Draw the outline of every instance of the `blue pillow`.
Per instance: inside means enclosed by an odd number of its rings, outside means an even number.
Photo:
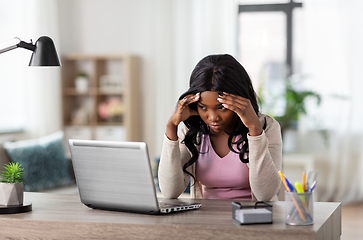
[[[16,163],[20,163],[24,169],[24,191],[39,191],[52,188],[74,184],[74,181],[71,175],[67,159],[64,152],[63,141],[64,134],[61,130],[50,135],[36,139],[26,140],[15,142],[8,142],[4,143],[4,147],[12,161]]]

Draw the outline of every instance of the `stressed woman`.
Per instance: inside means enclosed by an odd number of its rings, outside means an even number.
[[[271,117],[258,112],[257,98],[248,74],[240,63],[230,55],[211,55],[204,58],[197,64],[190,77],[190,88],[180,97],[174,112],[167,122],[166,130],[159,167],[159,180],[160,188],[164,196],[168,198],[177,198],[186,188],[191,178],[191,194],[193,198],[248,200],[277,200],[277,193],[280,187],[280,180],[278,172],[281,168],[282,145],[280,125]]]

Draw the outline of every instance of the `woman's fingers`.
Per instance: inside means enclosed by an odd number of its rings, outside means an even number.
[[[195,102],[199,101],[200,93],[196,93],[198,94],[189,95],[185,96],[181,101],[180,99],[180,104],[179,106],[184,109],[186,107],[190,104],[194,102]]]
[[[184,98],[178,101],[174,110],[174,112],[168,121],[166,131],[166,136],[171,140],[175,141],[178,139],[177,132],[177,128],[181,121],[184,121],[193,115],[198,115],[198,112],[189,108],[188,105],[194,102],[199,101],[200,93],[196,93],[198,94],[193,94],[185,96]]]
[[[227,93],[220,93],[219,96],[218,100],[222,103],[224,107],[237,113],[241,113],[243,112],[248,108],[253,106],[250,104],[250,100],[242,97]]]
[[[179,120],[179,122],[187,119],[191,116],[194,115],[198,115],[198,112],[194,110],[192,110],[187,106],[190,104],[199,101],[200,95],[200,93],[196,93],[198,94],[193,94],[185,96],[183,99],[179,100],[177,105],[176,114],[178,115],[177,117]]]
[[[219,96],[218,101],[221,102],[224,107],[236,113],[247,128],[252,129],[254,130],[253,134],[255,135],[259,135],[261,133],[262,129],[257,115],[253,108],[252,104],[251,104],[250,100],[242,97],[227,93],[221,93]]]

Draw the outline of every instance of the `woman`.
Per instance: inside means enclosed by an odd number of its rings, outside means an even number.
[[[190,77],[190,89],[179,97],[175,111],[169,119],[167,123],[159,167],[159,182],[161,191],[166,198],[177,198],[186,188],[191,177],[191,198],[250,200],[268,201],[277,199],[277,194],[280,187],[280,180],[278,172],[281,168],[282,144],[280,126],[272,117],[259,113],[256,96],[250,78],[241,64],[230,55],[211,55],[204,58],[197,64]]]

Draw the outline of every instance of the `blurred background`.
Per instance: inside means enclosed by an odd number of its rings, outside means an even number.
[[[237,58],[249,73],[261,102],[261,111],[277,118],[282,126],[284,147],[283,171],[290,180],[301,179],[302,170],[319,172],[316,197],[321,201],[363,202],[363,120],[362,95],[363,34],[361,30],[363,2],[359,0],[303,0],[294,2],[287,0],[105,0],[0,0],[0,48],[7,45],[17,37],[24,41],[34,41],[43,35],[52,37],[63,64],[61,68],[36,68],[27,66],[31,55],[31,51],[15,50],[0,55],[0,141],[25,139],[41,137],[59,130],[65,130],[63,81],[65,68],[69,67],[63,60],[73,56],[95,55],[99,56],[130,55],[139,57],[138,68],[139,94],[130,99],[139,103],[133,108],[141,113],[138,117],[141,133],[136,140],[148,142],[151,160],[159,157],[166,122],[173,110],[177,99],[187,89],[190,73],[199,60],[208,54],[227,53]]]

